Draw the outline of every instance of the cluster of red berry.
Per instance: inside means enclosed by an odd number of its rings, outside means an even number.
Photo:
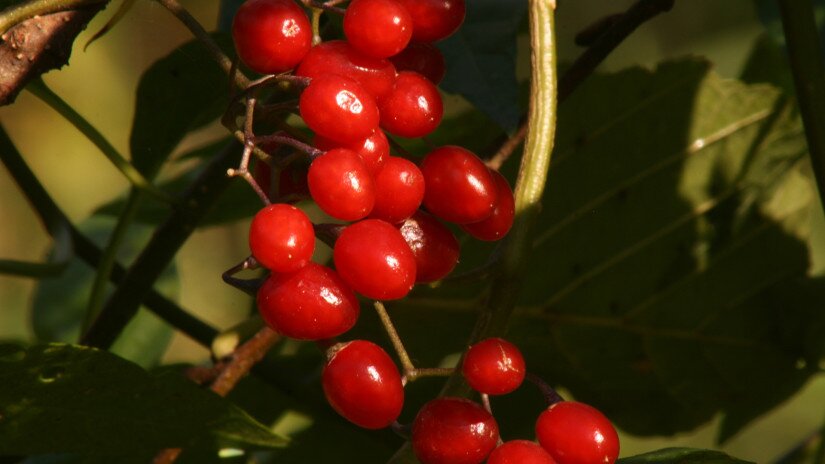
[[[416,284],[440,280],[450,273],[458,261],[459,245],[454,233],[439,220],[452,222],[472,236],[489,242],[503,238],[512,226],[515,208],[513,193],[506,179],[469,151],[456,145],[434,148],[417,164],[401,156],[391,156],[388,134],[408,138],[424,137],[437,128],[444,112],[437,86],[445,71],[444,59],[432,43],[453,34],[464,20],[465,0],[352,0],[342,13],[345,39],[312,44],[313,30],[304,9],[292,0],[247,0],[236,13],[232,31],[239,57],[251,70],[264,74],[284,73],[300,80],[302,88],[298,103],[299,115],[315,135],[308,169],[296,179],[294,170],[282,170],[277,200],[254,215],[248,239],[254,260],[272,272],[257,291],[258,307],[265,321],[283,336],[306,340],[328,340],[352,329],[360,313],[356,292],[374,301],[404,298]],[[498,427],[489,410],[464,398],[440,398],[427,403],[419,412],[412,426],[412,445],[422,463],[482,463],[530,463],[589,464],[614,462],[619,451],[615,429],[597,410],[576,402],[557,402],[540,415],[536,429],[540,445],[520,439],[499,445]],[[328,401],[343,417],[360,426],[374,430],[396,423],[404,402],[404,381],[392,359],[381,347],[363,339],[334,345],[328,352],[322,382]],[[488,339],[469,348],[462,369],[469,384],[483,395],[501,395],[515,390],[525,378],[524,360],[515,346],[501,339]],[[304,212],[282,200],[290,193],[308,194],[326,214],[351,224],[335,228],[333,254],[334,269],[311,262],[318,226],[313,224]],[[269,193],[269,169],[256,171],[256,180]]]
[[[405,297],[416,283],[432,282],[447,276],[458,262],[459,244],[453,233],[436,218],[458,224],[464,231],[482,240],[500,240],[509,230],[514,218],[514,198],[507,180],[484,164],[474,153],[457,146],[443,146],[430,151],[418,165],[402,156],[391,156],[387,133],[408,138],[425,136],[435,130],[442,118],[442,100],[435,83],[444,75],[444,59],[431,42],[447,37],[457,29],[464,19],[464,0],[352,0],[345,10],[343,24],[346,40],[333,40],[311,46],[312,28],[304,10],[292,0],[249,0],[240,7],[233,24],[233,35],[240,58],[252,69],[265,74],[291,70],[307,83],[299,97],[299,114],[314,134],[315,150],[304,181],[310,196],[323,211],[334,218],[351,223],[336,237],[333,254],[335,270],[311,263],[315,237],[313,225],[302,211],[284,202],[267,206],[254,217],[250,232],[250,248],[256,261],[273,272],[258,293],[259,308],[269,324],[285,336],[303,339],[327,339],[350,330],[358,315],[358,304],[352,290],[374,300],[391,300]]]

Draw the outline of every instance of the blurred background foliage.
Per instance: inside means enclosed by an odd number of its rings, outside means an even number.
[[[83,52],[81,45],[106,22],[115,5],[96,18],[77,42],[69,66],[44,76],[47,84],[101,131],[122,153],[128,153],[135,90],[143,70],[190,38],[188,31],[155,2],[137,1],[128,15],[107,35]],[[775,34],[771,13],[762,3],[751,0],[678,0],[673,10],[643,25],[610,56],[599,70],[613,72],[637,65],[653,69],[663,60],[700,56],[712,64],[714,72],[724,77],[740,77],[757,39],[767,31]],[[123,194],[129,185],[95,148],[65,120],[26,91],[13,106],[0,108],[0,120],[41,181],[74,223],[86,223],[92,212]],[[756,462],[774,462],[821,427],[825,410],[825,379],[813,375],[792,398],[750,424],[719,447],[716,442],[721,416],[698,428],[672,436],[638,438],[622,433],[622,456],[628,456],[668,446],[718,448],[734,456]],[[252,305],[245,295],[221,283],[219,274],[248,254],[246,235],[249,219],[197,230],[176,257],[177,278],[164,282],[163,290],[178,295],[181,305],[221,330],[244,320]],[[10,177],[0,174],[0,257],[38,261],[48,252],[50,240]],[[30,341],[48,329],[32,323],[32,304],[39,305],[58,291],[45,286],[38,289],[34,280],[0,276],[0,339]],[[557,22],[560,61],[571,62],[582,50],[573,43],[574,35],[607,13],[624,11],[633,1],[559,0]],[[206,363],[209,352],[182,335],[151,331],[155,337],[146,343],[163,346],[163,339],[172,338],[164,352],[118,351],[126,357],[150,365],[158,358],[164,363]],[[825,218],[817,199],[804,201],[803,228],[810,233],[810,275],[819,276],[825,267]],[[275,430],[288,434],[313,422],[303,412],[285,411],[243,392],[245,388],[260,393],[262,386],[246,385],[233,396],[242,407],[261,412],[261,416],[282,418]],[[226,136],[226,130],[215,122],[190,134],[175,152],[179,153]],[[202,24],[211,27],[219,22],[218,2],[189,1],[182,2]],[[522,82],[528,74],[527,37],[521,37],[518,49],[517,75]],[[379,455],[396,445],[391,437],[377,436],[375,452]],[[344,426],[317,431],[347,435]],[[48,338],[71,340],[72,334],[49,334]],[[526,409],[523,419],[531,423],[534,412]],[[281,351],[301,350],[288,342]],[[172,178],[175,169],[163,171],[162,178]],[[89,230],[102,227],[97,220],[88,225]],[[428,395],[436,386],[422,386]],[[586,126],[586,114],[569,117],[580,117]],[[73,271],[72,279],[84,278]],[[305,387],[296,381],[296,390]]]

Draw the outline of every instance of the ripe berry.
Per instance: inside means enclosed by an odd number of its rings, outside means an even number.
[[[357,292],[368,298],[379,300],[389,300],[403,298],[413,287],[416,273],[415,260],[412,252],[398,230],[388,223],[377,219],[367,219],[346,227],[334,244],[333,257],[335,266],[342,278]]]
[[[326,138],[317,134],[313,142],[316,148],[327,151],[336,148],[346,148],[356,152],[361,158],[371,175],[375,176],[382,168],[390,152],[389,143],[387,138],[383,131],[376,129],[373,134],[365,139],[352,143],[342,144]]]
[[[598,410],[586,404],[572,401],[563,401],[553,404],[540,414],[536,424],[536,435],[541,446],[560,464],[614,464],[619,453],[619,442],[617,433],[608,419]]]
[[[353,47],[363,54],[377,58],[386,58],[398,53],[406,47],[412,35],[412,19],[408,11],[397,0],[353,0],[347,8],[343,21],[344,34]]]
[[[362,340],[355,340],[333,348],[322,373],[322,383],[326,398],[332,407],[347,420],[367,429],[378,429],[386,427],[397,419],[402,409],[404,398],[404,391],[398,369],[386,352],[376,344]]]
[[[433,400],[423,406],[414,420],[412,434],[412,444],[415,455],[424,464],[480,464],[495,447],[499,437],[498,426],[492,415],[481,406],[467,399],[446,397]]]
[[[311,47],[312,32],[310,23],[304,11],[292,0],[247,0],[238,9],[232,24],[232,34],[236,49],[241,60],[253,71],[263,74],[275,74],[291,69],[300,63]]]
[[[452,232],[435,218],[424,212],[418,211],[401,225],[400,231],[415,256],[416,264],[416,283],[423,283],[437,281],[449,274],[454,268],[458,261],[460,249],[458,241]]]
[[[283,197],[290,196],[307,197],[309,193],[306,179],[309,162],[305,158],[295,160],[285,167],[276,171],[278,174],[278,182],[274,184],[271,181],[273,169],[269,164],[260,159],[256,158],[253,173],[254,179],[272,202],[284,202]],[[261,146],[266,152],[274,156],[278,156],[280,150],[278,144],[273,143]],[[292,197],[289,202],[293,202],[298,199]],[[288,149],[286,153],[290,153]]]
[[[373,97],[377,102],[391,91],[396,75],[396,69],[389,60],[370,57],[362,54],[357,51],[344,40],[335,40],[319,44],[311,48],[295,72],[299,76],[314,78],[332,74],[351,78],[363,86]]]
[[[465,17],[465,0],[399,0],[408,10],[413,22],[413,40],[421,42],[435,42],[445,38],[452,34],[459,28]]]
[[[446,64],[443,55],[438,48],[429,43],[421,42],[411,42],[405,49],[398,54],[389,59],[395,66],[398,71],[413,71],[422,75],[436,85],[444,78],[446,70]]]
[[[367,168],[358,154],[351,150],[340,148],[336,148],[325,153],[314,160],[310,165],[307,180],[311,196],[321,209],[332,217],[346,221],[354,221],[367,216],[372,209],[375,201],[375,194],[374,181]]]
[[[489,170],[479,158],[471,152],[458,146],[444,146],[429,153],[420,164],[425,180],[426,189],[423,203],[430,212],[445,220],[460,224],[479,222],[489,217],[494,210],[496,197],[496,183]]]
[[[314,249],[315,239],[312,223],[303,211],[291,205],[285,204],[274,204],[261,209],[254,217],[251,224],[249,234],[249,245],[253,256],[260,264],[274,272],[294,272],[304,266],[311,260]]]
[[[469,385],[478,392],[493,395],[501,395],[512,392],[520,386],[525,377],[526,371],[524,359],[518,348],[513,344],[501,338],[488,338],[477,343],[470,347],[465,356],[462,367],[462,372]]]
[[[272,273],[257,292],[257,304],[262,317],[271,328],[285,336],[296,339],[315,340],[335,337],[349,330],[355,323],[359,314],[359,304],[357,298],[334,270],[309,261],[306,266],[293,273]]]
[[[388,156],[384,166],[375,178],[376,199],[374,207],[369,217],[381,219],[392,224],[401,222],[413,215],[418,209],[423,198],[425,189],[423,174],[415,164],[405,158]]]
[[[525,440],[513,440],[504,443],[496,448],[490,455],[486,464],[557,464],[555,460],[539,445],[533,442]]]
[[[411,138],[423,137],[435,130],[441,121],[443,114],[443,103],[438,90],[432,82],[420,74],[410,71],[403,71],[398,74],[393,89],[389,94],[379,101],[381,127],[390,133],[404,137]]]
[[[365,139],[372,134],[378,125],[379,119],[378,109],[373,98],[362,86],[352,79],[336,75],[325,75],[314,78],[301,95],[299,101],[300,114],[310,129],[323,136],[342,143],[350,143]]]
[[[481,240],[488,241],[495,241],[504,237],[513,225],[515,210],[515,201],[512,191],[505,177],[497,171],[490,170],[496,185],[496,205],[491,215],[487,218],[479,222],[461,225],[461,228],[474,237]]]

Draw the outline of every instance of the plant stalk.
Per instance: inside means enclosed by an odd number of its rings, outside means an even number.
[[[820,44],[812,0],[778,0],[797,99],[802,117],[812,165],[822,205],[825,209],[825,65],[823,61],[823,51]]]
[[[555,0],[530,0],[531,82],[530,106],[528,117],[525,149],[515,189],[515,220],[503,249],[501,259],[494,270],[490,294],[478,319],[469,344],[491,336],[499,336],[504,334],[516,303],[521,281],[527,268],[535,220],[539,213],[554,143],[556,124],[557,94],[556,45],[554,20]],[[441,392],[442,396],[466,396],[470,391],[457,369]],[[408,442],[388,461],[393,464],[416,462]]]

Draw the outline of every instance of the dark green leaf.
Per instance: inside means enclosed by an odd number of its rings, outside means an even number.
[[[286,439],[276,435],[228,401],[198,386],[179,374],[167,371],[153,375],[137,366],[110,353],[90,348],[60,344],[38,345],[26,349],[16,345],[0,345],[0,405],[0,454],[37,454],[61,452],[128,457],[167,447],[183,446],[199,438],[209,437],[213,446],[279,447],[286,444]]]
[[[755,0],[756,8],[759,18],[772,40],[784,48],[785,39],[784,37],[781,18],[777,2],[773,0]],[[812,0],[814,7],[815,17],[819,31],[821,43],[825,47],[825,0]]]
[[[624,464],[643,464],[647,463],[656,464],[753,464],[746,461],[733,458],[721,452],[709,450],[704,450],[684,448],[668,448],[627,458],[620,459],[617,463]]]
[[[465,21],[456,33],[438,44],[448,64],[447,73],[441,85],[444,90],[462,95],[506,130],[511,131],[517,127],[523,110],[518,106],[519,88],[515,73],[517,46],[516,42],[519,26],[526,15],[526,2],[505,2],[493,0],[476,0],[468,7]]]
[[[39,280],[32,302],[31,322],[35,333],[40,341],[73,342],[78,339],[81,325],[85,315],[95,271],[78,258],[71,260],[68,269],[57,278]],[[156,364],[165,352],[173,333],[172,329],[164,322],[144,308],[130,323],[112,349],[116,354],[147,367]],[[153,229],[133,224],[118,257],[122,263],[127,263],[139,253],[151,235]],[[115,219],[97,216],[90,219],[79,225],[80,230],[99,245],[104,243],[114,227]],[[178,278],[176,269],[172,265],[156,283],[157,290],[174,297],[178,291]]]
[[[153,177],[173,150],[187,133],[217,118],[225,109],[228,103],[229,89],[228,78],[207,52],[204,46],[196,39],[183,45],[155,63],[143,74],[137,90],[135,115],[130,140],[130,147],[133,163],[146,177]],[[215,35],[216,39],[224,50],[231,50],[231,42],[225,35]]]
[[[662,435],[695,428],[721,412],[727,419],[719,437],[725,438],[790,395],[811,376],[820,347],[790,343],[794,328],[822,326],[823,316],[809,308],[817,302],[816,291],[798,292],[799,285],[821,289],[824,283],[806,278],[809,261],[807,215],[815,193],[800,169],[806,146],[795,111],[776,88],[721,79],[702,61],[665,62],[654,71],[632,69],[612,75],[594,75],[561,107],[557,143],[523,296],[510,326],[510,337],[523,348],[530,368],[551,382],[566,386],[577,398],[596,405],[628,433]],[[414,298],[389,307],[410,352],[428,362],[438,362],[447,347],[458,352],[464,348],[454,340],[467,333],[481,303],[477,295],[448,285],[436,290],[419,289]],[[484,261],[490,246],[470,240],[463,242],[462,261]]]

